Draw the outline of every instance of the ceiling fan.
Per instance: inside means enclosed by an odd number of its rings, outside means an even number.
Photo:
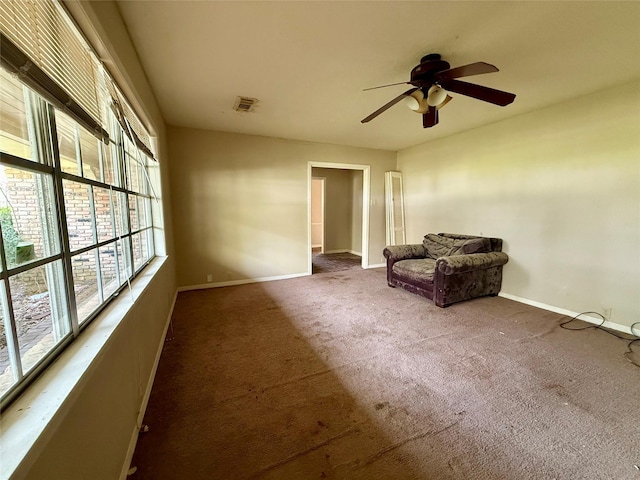
[[[421,59],[420,64],[411,70],[410,81],[379,86],[365,89],[369,90],[410,83],[413,87],[395,98],[362,120],[361,123],[367,123],[400,101],[406,99],[407,104],[412,110],[423,115],[423,128],[429,128],[438,124],[438,110],[448,103],[452,98],[447,92],[456,93],[501,106],[505,106],[513,102],[516,95],[510,93],[479,85],[456,80],[458,78],[500,71],[495,66],[484,62],[478,62],[450,69],[450,64],[442,60],[440,54],[428,54]]]

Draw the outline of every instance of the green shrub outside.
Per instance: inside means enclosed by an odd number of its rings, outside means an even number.
[[[21,239],[13,223],[13,217],[11,208],[7,206],[5,207],[0,207],[0,227],[2,231],[2,236],[6,255],[7,265],[16,265],[16,248]]]

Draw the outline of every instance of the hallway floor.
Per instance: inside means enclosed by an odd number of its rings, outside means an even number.
[[[356,269],[361,269],[362,261],[362,257],[354,254],[348,253],[321,254],[318,249],[313,249],[312,264],[312,274],[322,273],[342,271]]]

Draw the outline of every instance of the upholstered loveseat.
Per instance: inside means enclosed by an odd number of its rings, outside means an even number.
[[[382,251],[387,260],[387,284],[392,287],[400,287],[410,292],[432,299],[437,306],[445,307],[458,302],[482,296],[497,295],[501,288],[503,265],[507,263],[509,257],[502,251],[502,239],[464,235],[442,233],[426,235],[422,244],[388,246]]]

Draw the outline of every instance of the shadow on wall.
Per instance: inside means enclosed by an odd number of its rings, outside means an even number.
[[[198,201],[190,204],[180,217],[175,219],[176,230],[181,231],[176,236],[177,274],[179,286],[206,284],[208,274],[212,274],[213,282],[223,282],[303,273],[307,271],[306,200],[297,202],[285,201],[269,203],[270,194],[256,194],[257,186],[252,197],[247,196],[241,202],[230,193],[226,196],[225,191],[209,192],[198,197]]]
[[[283,266],[273,259],[278,257],[279,253],[274,253],[270,262],[268,256],[260,256],[256,250],[247,250],[245,254],[234,252],[230,249],[220,248],[220,257],[214,257],[206,252],[195,249],[191,252],[188,264],[178,265],[178,288],[194,288],[211,287],[277,279],[282,277],[286,277],[307,275],[306,266],[304,270],[299,269],[291,273],[291,271],[285,270]],[[304,252],[303,258],[306,263],[308,253]],[[227,255],[223,258],[222,252]]]

